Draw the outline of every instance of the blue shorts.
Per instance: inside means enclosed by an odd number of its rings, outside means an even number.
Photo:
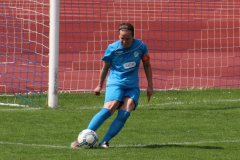
[[[111,101],[117,100],[118,101],[123,102],[124,97],[129,97],[134,100],[135,104],[135,109],[138,105],[138,102],[140,94],[140,89],[138,88],[127,89],[123,89],[118,86],[107,86],[106,89],[105,97],[105,101],[104,103]]]

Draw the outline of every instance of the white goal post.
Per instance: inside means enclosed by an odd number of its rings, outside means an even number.
[[[52,108],[57,108],[58,106],[58,74],[59,48],[59,26],[60,4],[59,0],[50,0],[50,32],[49,39],[50,37],[49,44],[49,78],[48,101],[48,106]]]

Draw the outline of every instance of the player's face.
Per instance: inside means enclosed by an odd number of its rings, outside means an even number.
[[[127,30],[120,30],[119,33],[119,38],[123,47],[126,48],[132,47],[131,46],[133,41],[133,37],[131,31]]]

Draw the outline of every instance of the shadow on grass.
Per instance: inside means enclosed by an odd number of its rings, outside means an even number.
[[[157,144],[150,144],[148,145],[127,145],[111,146],[112,149],[112,147],[115,148],[148,148],[152,149],[161,148],[196,148],[200,149],[215,150],[221,150],[225,149],[223,147],[213,146],[203,146],[191,145],[187,145],[171,144],[163,144],[165,145],[161,144],[163,145]]]
[[[207,149],[216,149],[221,150],[225,149],[223,147],[211,146],[205,146],[189,145],[185,145],[171,144],[161,145],[155,144],[150,145],[140,146],[143,148],[155,148],[153,149],[158,148],[192,148]]]

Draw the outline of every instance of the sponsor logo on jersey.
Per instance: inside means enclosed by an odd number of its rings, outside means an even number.
[[[136,66],[136,62],[126,62],[128,63],[124,63],[124,65],[123,65],[125,69],[129,69],[135,67]]]

